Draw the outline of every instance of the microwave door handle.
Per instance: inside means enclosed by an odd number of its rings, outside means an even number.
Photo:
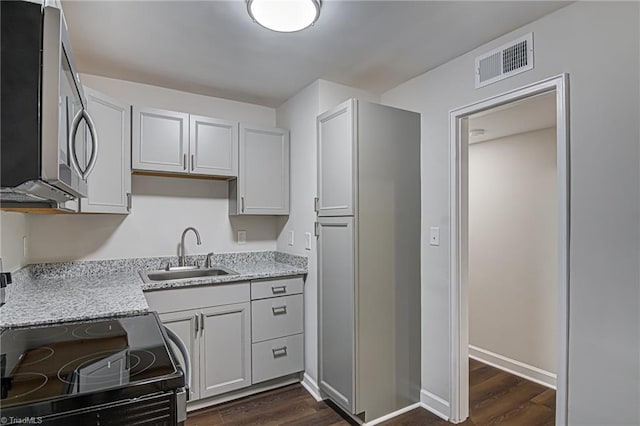
[[[94,123],[89,113],[83,108],[82,114],[86,121],[88,126],[91,137],[92,153],[89,161],[85,171],[80,174],[85,181],[95,167],[97,161],[98,151],[98,139]]]
[[[73,168],[77,175],[82,176],[82,173],[78,161],[77,154],[75,146],[75,139],[80,122],[83,116],[83,110],[81,110],[76,113],[72,122],[70,131],[68,137],[67,146],[67,150],[72,168]]]

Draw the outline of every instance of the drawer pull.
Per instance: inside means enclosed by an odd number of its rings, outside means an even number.
[[[272,307],[273,316],[274,315],[279,315],[286,314],[287,312],[287,307],[285,306],[280,306],[278,307]]]
[[[286,346],[282,346],[284,347],[276,348],[272,349],[273,357],[276,358],[280,357],[287,356],[287,348]]]
[[[275,294],[281,294],[286,293],[286,286],[284,285],[280,286],[272,286],[272,293]]]

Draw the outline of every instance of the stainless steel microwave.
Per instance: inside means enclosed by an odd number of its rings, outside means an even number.
[[[68,202],[87,196],[87,180],[97,159],[98,152],[95,128],[86,108],[86,99],[76,70],[63,12],[58,8],[25,1],[0,1],[1,37],[1,135],[0,204],[4,207],[44,207],[64,209]]]

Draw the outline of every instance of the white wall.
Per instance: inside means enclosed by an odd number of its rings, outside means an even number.
[[[2,258],[2,270],[6,272],[13,272],[25,265],[29,263],[29,257],[28,248],[29,225],[26,214],[11,212],[3,212],[0,212],[0,258]],[[27,252],[25,257],[23,239],[27,237]]]
[[[476,347],[552,373],[556,373],[557,305],[557,203],[556,131],[554,127],[469,145],[469,343]],[[470,119],[470,128],[476,127]]]
[[[202,245],[197,247],[195,236],[190,233],[186,238],[186,254],[214,252],[265,250],[275,250],[276,224],[274,217],[228,217],[227,183],[222,181],[202,180],[147,176],[133,176],[132,187],[133,196],[131,214],[125,215],[33,215],[29,218],[30,226],[31,261],[35,263],[81,259],[111,259],[176,255],[182,231],[189,226],[194,226],[201,235]],[[246,230],[248,243],[241,245],[236,242],[237,230]]]
[[[317,80],[288,100],[277,109],[277,126],[290,129],[291,151],[291,191],[290,216],[280,219],[277,250],[289,253],[308,256],[308,273],[305,285],[305,367],[307,376],[313,381],[317,380],[318,359],[317,334],[318,319],[317,314],[317,262],[316,239],[313,235],[316,216],[313,207],[313,200],[317,192],[316,116],[351,97],[367,100],[376,101],[378,97],[362,90],[323,80]],[[312,250],[306,250],[304,244],[304,232],[312,233]],[[288,242],[289,230],[294,232],[294,245],[290,246]]]
[[[139,176],[132,176],[132,212],[129,216],[111,215],[29,215],[31,262],[62,261],[80,259],[106,259],[169,255],[176,254],[181,233],[187,226],[195,226],[200,232],[203,242],[202,246],[196,246],[194,235],[187,236],[186,253],[265,250],[276,249],[277,221],[275,217],[241,217],[233,218],[228,216],[228,183],[221,181]],[[153,86],[89,75],[81,75],[83,84],[126,102],[269,126],[275,125],[275,110],[271,108],[188,93]],[[247,230],[247,244],[239,245],[236,241],[236,230]]]
[[[449,402],[449,316],[449,241],[445,238],[439,248],[427,245],[429,226],[441,226],[441,235],[448,235],[450,228],[449,203],[449,111],[509,90],[566,72],[570,74],[571,236],[570,268],[569,423],[577,425],[628,425],[640,423],[638,404],[640,397],[639,309],[640,301],[639,243],[640,203],[639,127],[640,105],[639,62],[639,3],[577,2],[413,79],[384,94],[383,102],[422,113],[422,266],[422,388]],[[530,31],[534,31],[535,69],[480,89],[474,89],[474,57]]]

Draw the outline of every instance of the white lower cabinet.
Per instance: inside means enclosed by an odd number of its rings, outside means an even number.
[[[294,277],[251,281],[252,310],[252,373],[253,383],[258,383],[304,370],[303,299],[303,277]]]
[[[201,373],[200,394],[201,398],[217,395],[251,385],[250,303],[241,303],[210,308],[202,310],[202,336],[200,340],[200,367]]]
[[[151,310],[157,311],[163,324],[175,332],[187,346],[192,367],[190,401],[202,400],[234,391],[259,383],[304,371],[303,296],[303,277],[285,277],[245,282],[204,286],[195,286],[145,292],[145,296]],[[179,356],[179,352],[174,348],[174,353]]]
[[[190,401],[206,398],[243,388],[251,385],[251,339],[250,286],[249,281],[215,286],[187,287],[156,291],[146,292],[145,296],[151,310],[158,311],[161,321],[178,335],[186,345],[189,352],[192,369]],[[173,353],[180,354],[175,349]],[[213,306],[216,302],[221,305]]]

